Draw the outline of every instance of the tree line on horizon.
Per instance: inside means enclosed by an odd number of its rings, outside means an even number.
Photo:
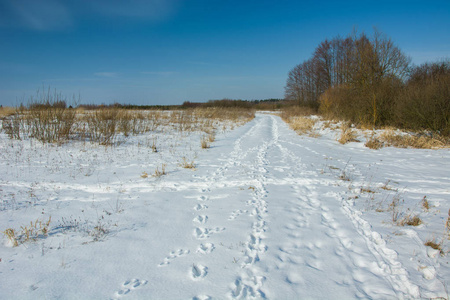
[[[336,37],[330,40],[326,39],[317,46],[311,58],[297,65],[289,72],[285,88],[285,98],[301,106],[308,107],[327,117],[346,120],[374,128],[382,126],[394,126],[415,130],[429,130],[450,137],[450,60],[446,59],[439,62],[425,63],[419,66],[412,65],[411,61],[392,40],[375,29],[372,38],[363,33],[359,34],[354,33],[344,38]]]

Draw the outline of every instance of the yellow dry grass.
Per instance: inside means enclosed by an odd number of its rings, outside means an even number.
[[[371,149],[379,149],[383,147],[384,145],[385,144],[373,135],[369,138],[368,138],[365,144],[365,146]]]
[[[17,110],[13,107],[1,107],[0,110],[0,119],[3,118],[10,116],[15,114]]]
[[[351,127],[349,123],[343,123],[341,127],[341,134],[338,140],[339,143],[344,144],[351,142],[358,142],[356,133]]]
[[[450,142],[441,137],[434,137],[423,135],[418,136],[409,134],[401,134],[397,133],[390,129],[384,132],[380,135],[380,139],[384,142],[389,146],[401,148],[431,149],[435,149],[446,148],[450,146]]]
[[[302,117],[296,116],[298,117],[290,117],[287,121],[291,129],[292,129],[301,135],[312,131],[315,124],[316,124],[316,120],[306,117]]]

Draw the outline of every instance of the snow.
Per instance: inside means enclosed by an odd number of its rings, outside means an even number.
[[[12,228],[19,232],[21,227],[37,220],[45,222],[51,217],[48,236],[41,235],[16,247],[3,235],[0,247],[0,299],[249,299],[256,298],[279,299],[399,299],[448,297],[447,287],[450,276],[448,254],[448,232],[446,228],[450,196],[449,149],[425,150],[386,148],[374,150],[363,147],[363,143],[338,144],[335,130],[319,129],[320,137],[298,136],[276,115],[259,112],[254,120],[233,130],[219,131],[210,149],[201,149],[199,132],[185,133],[169,128],[129,138],[120,145],[109,147],[73,141],[60,146],[44,145],[32,140],[9,140],[4,133],[0,134],[0,231]],[[424,223],[416,227],[395,225],[393,221],[394,211],[401,217],[418,214]],[[442,241],[443,254],[423,244],[428,240]],[[195,163],[196,169],[185,169],[180,166],[183,157]],[[150,176],[164,164],[167,174],[160,177]],[[431,205],[427,211],[421,204],[424,195]],[[156,137],[159,152],[153,152],[150,145]]]

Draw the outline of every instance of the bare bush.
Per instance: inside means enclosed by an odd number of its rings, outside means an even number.
[[[90,112],[85,115],[85,120],[87,124],[88,128],[87,135],[90,137],[91,141],[97,142],[102,145],[110,145],[114,143],[115,137],[117,132],[116,128],[118,124],[118,109],[109,108],[107,109],[101,109]]]
[[[358,140],[356,138],[356,132],[353,130],[348,122],[344,122],[341,126],[341,134],[338,140],[339,143],[344,144],[351,142],[358,142]]]
[[[445,138],[437,136],[434,137],[426,134],[418,134],[416,135],[404,133],[399,132],[397,133],[392,130],[386,130],[380,135],[380,139],[387,145],[402,148],[406,148],[429,149],[437,149],[447,147],[450,145],[449,140]]]
[[[373,135],[366,141],[365,146],[371,149],[375,149],[376,150],[382,148],[384,145],[384,143],[378,139],[378,138]]]
[[[399,126],[405,127],[414,130],[429,130],[444,136],[450,136],[450,59],[439,63],[424,64],[413,69],[410,80],[407,83],[406,87],[398,98],[396,104],[396,112]]]

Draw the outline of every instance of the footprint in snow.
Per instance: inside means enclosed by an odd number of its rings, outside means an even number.
[[[207,209],[208,207],[207,205],[199,204],[198,204],[193,208],[197,211],[201,211]]]
[[[197,200],[202,201],[208,201],[209,200],[207,196],[201,196],[197,198],[199,199]]]
[[[228,219],[229,220],[233,220],[235,219],[243,213],[247,213],[249,211],[245,210],[235,210],[237,211],[233,211]]]
[[[214,244],[210,243],[205,243],[200,245],[197,251],[198,253],[207,254],[211,253],[215,248]]]
[[[191,277],[193,280],[197,280],[202,278],[206,276],[207,274],[207,267],[200,265],[193,264],[191,269],[190,272]]]
[[[218,233],[225,230],[225,228],[223,227],[210,228],[206,228],[197,227],[194,231],[194,236],[198,239],[203,239],[208,238],[211,234]]]
[[[197,222],[201,224],[205,224],[207,222],[208,218],[208,216],[204,215],[200,215],[196,217],[192,220],[195,222]]]
[[[148,280],[132,279],[124,282],[121,289],[115,293],[115,299],[117,299],[129,294],[131,291],[136,289],[140,288],[148,283]]]
[[[200,295],[198,296],[197,296],[191,299],[194,300],[210,300],[213,298],[207,295]]]
[[[178,250],[172,251],[168,254],[170,255],[166,257],[163,262],[158,265],[160,267],[169,265],[171,261],[179,257],[184,256],[190,253],[190,251],[189,250],[179,249]]]

